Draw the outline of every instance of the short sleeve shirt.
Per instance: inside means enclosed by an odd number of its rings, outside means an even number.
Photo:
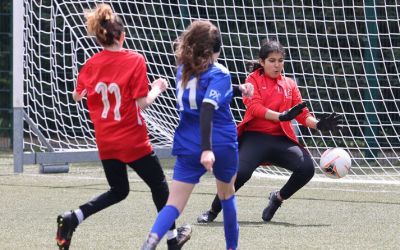
[[[90,58],[81,69],[78,76],[76,91],[80,94],[83,90],[87,90],[87,103],[90,117],[94,125],[97,146],[99,151],[100,159],[116,159],[128,163],[140,158],[150,153],[152,149],[148,136],[146,125],[136,101],[139,98],[147,96],[148,90],[147,71],[144,57],[140,54],[130,50],[114,51],[103,50]]]

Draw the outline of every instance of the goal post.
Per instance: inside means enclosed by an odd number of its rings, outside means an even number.
[[[23,53],[24,49],[23,39],[24,21],[24,5],[23,0],[14,0],[13,3],[13,69],[13,131],[13,147],[14,169],[14,173],[19,173],[23,172],[23,110],[23,98],[24,94],[23,90],[24,74],[23,65],[24,57]]]
[[[191,21],[197,19],[208,19],[220,28],[223,42],[222,51],[219,61],[231,71],[234,86],[242,82],[247,77],[246,61],[257,59],[259,47],[264,38],[277,39],[285,46],[287,54],[283,74],[295,80],[310,110],[318,117],[324,113],[336,112],[344,116],[344,129],[340,131],[323,133],[298,126],[299,139],[313,155],[317,172],[321,174],[317,166],[322,152],[331,147],[344,147],[350,154],[354,164],[346,180],[355,181],[367,181],[400,182],[400,30],[400,4],[395,1],[317,1],[283,0],[262,1],[206,0],[193,1],[187,0],[161,1],[105,0],[101,3],[108,3],[122,19],[126,27],[126,47],[137,51],[146,57],[149,82],[160,76],[167,78],[172,87],[165,93],[148,109],[143,112],[153,145],[163,155],[167,156],[171,147],[175,127],[178,123],[178,114],[175,108],[175,63],[172,43]],[[14,0],[14,6],[22,6],[22,12],[14,9],[14,22],[19,22],[13,31],[24,35],[14,36],[14,67],[14,91],[14,97],[19,96],[20,106],[14,102],[14,112],[19,106],[21,126],[15,121],[14,139],[20,132],[19,144],[24,156],[15,161],[23,164],[55,161],[70,162],[86,160],[98,160],[93,129],[84,103],[73,103],[71,96],[79,70],[87,59],[101,49],[93,37],[87,35],[83,11],[92,8],[101,1],[85,0]],[[236,123],[243,119],[244,107],[241,98],[234,98],[231,106]],[[287,176],[291,173],[278,167],[259,167],[258,172],[273,176]],[[15,172],[23,171],[21,167],[15,166]],[[17,88],[24,88],[17,94]]]

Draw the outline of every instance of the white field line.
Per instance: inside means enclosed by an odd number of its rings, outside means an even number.
[[[316,190],[324,190],[333,191],[350,192],[373,193],[391,193],[400,194],[400,191],[392,190],[386,190],[381,187],[377,190],[370,187],[370,190],[364,189],[351,189],[347,187],[345,188],[319,187],[308,187],[307,185],[301,189]],[[106,177],[75,176],[77,175],[67,175],[59,176],[61,175],[41,174],[32,174],[22,173],[24,174],[17,174],[21,176],[32,177],[61,179],[84,180],[91,180],[106,181]],[[313,178],[313,182],[337,183],[358,184],[387,184],[387,182],[375,182],[348,180],[317,178]],[[258,176],[260,175],[256,173],[253,174],[253,178],[262,179],[260,178],[269,179],[281,179],[285,180],[289,177],[283,176],[270,176],[266,177],[265,175]],[[256,185],[248,183],[246,186],[248,188],[277,188],[276,186],[268,185]],[[140,178],[130,176],[129,179],[130,182],[143,182]],[[202,181],[199,185],[206,186],[215,186],[215,183],[211,183]],[[173,170],[163,170],[167,175],[171,176]],[[389,183],[390,184],[400,185],[400,182]]]

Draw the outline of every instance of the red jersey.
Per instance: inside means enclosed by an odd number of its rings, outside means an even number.
[[[302,98],[296,83],[291,79],[286,77],[280,76],[276,79],[270,78],[263,73],[263,69],[261,68],[252,73],[247,77],[246,81],[254,85],[254,93],[252,97],[244,97],[243,101],[247,108],[244,119],[238,126],[238,137],[245,131],[255,131],[272,135],[285,135],[293,141],[298,143],[291,121],[271,121],[265,119],[265,113],[269,110],[280,112],[286,111],[297,104],[302,102]],[[312,116],[308,109],[309,108],[304,108],[302,113],[295,118],[302,125],[307,126],[305,124],[307,117]]]
[[[147,96],[148,92],[147,70],[145,61],[142,55],[129,50],[115,51],[103,50],[90,58],[79,72],[77,83],[76,92],[80,94],[83,90],[87,90],[87,103],[90,116],[94,126],[96,141],[101,160],[110,159],[117,159],[126,163],[131,162],[151,153],[152,149],[149,139],[145,122],[141,115],[136,99]]]
[[[276,83],[282,78],[274,79],[270,78],[264,74],[261,76],[265,79],[258,81],[252,77],[248,77],[247,82],[252,84],[255,88],[255,93],[262,98],[262,108],[259,109],[262,110],[263,114],[262,116],[255,116],[247,123],[246,127],[246,131],[256,131],[271,135],[285,135],[278,121],[274,121],[265,119],[265,113],[268,109],[279,112],[280,107],[282,104],[284,96],[282,87]],[[246,102],[249,107],[247,108],[251,110],[257,109],[257,104],[255,105],[250,104],[249,99],[247,99]]]

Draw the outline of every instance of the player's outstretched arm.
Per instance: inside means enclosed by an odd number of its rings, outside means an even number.
[[[168,82],[163,78],[158,78],[152,83],[151,84],[151,89],[146,97],[141,98],[137,99],[137,102],[139,106],[141,109],[145,109],[153,103],[158,96],[168,88]]]

